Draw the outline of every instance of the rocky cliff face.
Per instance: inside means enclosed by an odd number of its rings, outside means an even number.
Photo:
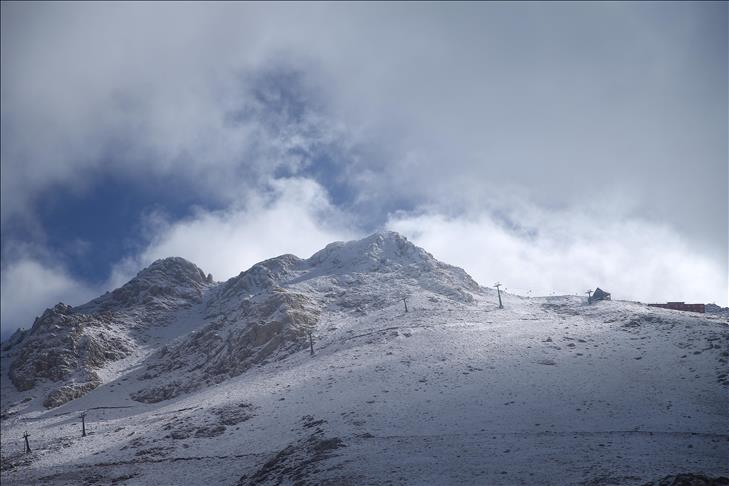
[[[206,276],[204,272],[195,265],[182,258],[172,257],[156,261],[140,272],[137,276],[121,287],[110,292],[78,308],[79,312],[94,312],[142,307],[143,311],[149,312],[169,310],[182,306],[188,306],[202,301],[203,293],[206,288],[213,284],[211,275]]]
[[[218,284],[195,265],[181,258],[169,258],[155,262],[122,287],[75,308],[61,304],[45,312],[26,335],[18,336],[13,352],[17,354],[8,373],[17,390],[29,390],[41,382],[53,383],[53,388],[45,399],[46,406],[57,406],[82,395],[102,383],[97,371],[108,364],[131,355],[137,347],[147,342],[147,331],[164,326],[174,327],[180,311],[194,307],[200,311],[192,316],[194,330],[159,348],[143,362],[143,370],[138,377],[146,385],[131,396],[140,402],[157,402],[239,375],[254,366],[285,357],[308,346],[310,334],[321,332],[320,320],[321,314],[363,315],[423,290],[465,304],[471,303],[479,287],[463,270],[440,262],[396,233],[385,231],[357,241],[332,243],[308,259],[284,255],[259,263],[226,282]]]
[[[107,363],[124,357],[130,353],[134,342],[127,336],[115,329],[113,315],[109,312],[102,312],[92,315],[73,312],[73,307],[60,303],[53,308],[47,310],[35,322],[28,336],[24,339],[17,358],[10,367],[10,377],[18,390],[29,390],[41,379],[59,382],[73,378],[85,383],[98,383],[98,376],[92,371]]]
[[[181,341],[160,350],[148,363],[142,379],[151,381],[149,385],[132,397],[137,401],[158,402],[239,375],[251,367],[284,357],[308,346],[307,334],[322,331],[319,325],[321,312],[363,314],[407,297],[417,289],[424,289],[447,298],[466,303],[473,301],[471,293],[480,291],[478,285],[461,269],[441,263],[397,233],[385,232],[358,241],[333,243],[306,260],[288,254],[259,263],[213,290],[206,306],[206,324]]]
[[[263,364],[272,359],[280,358],[305,347],[307,334],[314,330],[320,313],[320,308],[317,303],[306,295],[274,287],[269,291],[241,301],[234,311],[217,315],[212,321],[176,344],[162,349],[149,360],[143,380],[153,380],[150,385],[133,395],[133,399],[144,402],[156,402],[172,398],[203,386],[213,384],[238,375],[255,365]]]
[[[9,377],[19,391],[29,390],[41,383],[51,383],[51,389],[43,403],[48,407],[54,407],[76,398],[100,385],[102,381],[96,371],[110,363],[130,356],[143,338],[143,330],[153,326],[168,323],[177,309],[201,302],[204,289],[212,285],[212,280],[194,265],[180,258],[171,258],[155,262],[122,287],[76,308],[60,303],[37,318],[30,330],[18,335],[6,347],[16,355],[9,368]]]

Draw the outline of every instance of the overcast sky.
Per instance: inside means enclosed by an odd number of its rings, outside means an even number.
[[[251,3],[2,3],[2,334],[31,325],[34,317],[59,300],[75,305],[123,283],[155,258],[183,255],[222,281],[259,261],[285,252],[307,257],[330,241],[355,238],[382,229],[398,230],[442,260],[463,267],[485,286],[501,280],[509,290],[525,294],[580,293],[599,284],[618,298],[647,301],[680,300],[728,304],[727,2],[506,3]]]

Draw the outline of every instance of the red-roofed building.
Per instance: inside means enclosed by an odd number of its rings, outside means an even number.
[[[647,304],[652,307],[657,307],[675,310],[686,311],[692,312],[705,313],[705,304],[687,304],[683,302],[669,302],[665,304]]]

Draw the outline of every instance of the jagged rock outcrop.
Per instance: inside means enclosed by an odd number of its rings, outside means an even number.
[[[413,244],[404,237],[394,232],[380,232],[361,240],[332,243],[306,260],[290,255],[283,255],[257,264],[247,271],[227,281],[211,299],[207,309],[210,314],[224,313],[251,296],[271,289],[276,286],[303,288],[316,294],[321,300],[348,308],[371,305],[398,297],[393,292],[406,296],[413,287],[422,288],[461,302],[472,302],[471,293],[479,291],[479,286],[464,270],[438,261],[429,253]]]
[[[16,359],[10,367],[9,376],[16,388],[21,391],[31,389],[39,379],[45,379],[55,382],[66,380],[80,373],[90,373],[93,369],[101,367],[108,362],[123,358],[131,352],[133,342],[115,329],[113,315],[107,311],[93,315],[75,313],[72,307],[59,302],[54,308],[46,310],[35,322]]]
[[[204,289],[212,284],[212,275],[206,276],[202,270],[192,263],[180,257],[171,257],[156,261],[136,275],[137,276],[119,288],[87,303],[79,308],[81,312],[96,311],[143,306],[149,311],[162,310],[168,310],[178,306],[183,306],[201,302]]]
[[[729,478],[724,476],[713,477],[702,474],[684,473],[682,474],[670,475],[656,481],[646,483],[642,486],[729,486]]]
[[[48,408],[54,408],[74,399],[79,398],[88,392],[92,390],[101,384],[101,381],[95,373],[90,373],[87,381],[65,385],[58,388],[49,393],[42,404]]]
[[[28,335],[29,331],[24,329],[17,329],[3,345],[2,347],[2,351],[7,351],[11,349],[17,345]]]
[[[271,291],[242,301],[236,312],[219,316],[217,320],[192,334],[180,343],[170,348],[163,348],[149,365],[142,379],[163,378],[176,370],[184,371],[184,377],[146,388],[132,396],[135,400],[146,402],[156,402],[174,397],[206,384],[217,383],[242,373],[251,367],[301,349],[305,346],[307,333],[315,327],[320,311],[316,304],[307,296],[275,287]]]
[[[309,279],[315,285],[335,285],[345,290],[355,287],[360,295],[372,295],[385,300],[393,291],[405,296],[409,293],[409,289],[416,288],[428,290],[450,299],[468,303],[473,300],[470,293],[479,291],[479,285],[462,269],[438,261],[428,252],[412,243],[397,233],[388,231],[374,234],[364,239],[350,242],[337,242],[329,245],[304,262],[306,275],[298,276],[299,280]],[[343,299],[345,306],[349,299]]]
[[[18,353],[9,368],[9,377],[19,391],[29,390],[42,381],[52,382],[54,386],[44,401],[45,406],[54,407],[79,397],[101,384],[101,380],[95,371],[112,362],[129,356],[139,344],[140,335],[137,331],[153,326],[167,323],[178,309],[201,302],[204,289],[211,285],[212,278],[207,276],[195,265],[181,258],[169,258],[155,262],[122,287],[76,308],[60,303],[37,318],[30,330],[14,336],[4,347]]]
[[[467,304],[473,300],[471,293],[480,291],[478,284],[462,269],[441,263],[428,253],[395,232],[383,232],[358,241],[333,243],[306,260],[290,255],[284,255],[261,262],[212,290],[206,309],[206,320],[210,322],[181,341],[158,352],[148,363],[142,380],[151,380],[150,385],[132,396],[136,401],[155,402],[171,398],[208,384],[214,384],[242,373],[251,367],[272,359],[281,358],[306,346],[307,332],[315,330],[322,309],[327,308],[341,312],[361,312],[382,307],[410,294],[414,288],[423,288],[447,298]]]
[[[123,286],[76,308],[60,304],[44,313],[27,333],[17,335],[10,344],[17,356],[10,368],[10,377],[18,390],[30,390],[40,381],[53,382],[54,386],[45,402],[47,406],[56,406],[79,397],[103,382],[95,372],[111,362],[127,357],[138,347],[146,344],[149,328],[174,324],[179,312],[200,304],[200,311],[192,317],[192,331],[160,349],[147,359],[141,379],[149,384],[132,395],[135,400],[153,402],[168,399],[195,388],[220,382],[273,359],[279,359],[308,346],[307,334],[315,332],[323,308],[336,312],[366,314],[423,289],[466,305],[473,301],[472,294],[480,291],[478,284],[462,269],[442,263],[395,232],[381,232],[357,241],[331,243],[308,259],[284,255],[261,262],[223,283],[214,283],[212,276],[186,260],[175,257],[156,261]]]

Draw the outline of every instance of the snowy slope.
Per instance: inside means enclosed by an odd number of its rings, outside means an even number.
[[[216,284],[204,277],[183,292],[162,292],[152,301],[163,322],[137,319],[134,352],[94,369],[102,384],[81,397],[49,410],[42,405],[47,388],[39,385],[21,392],[8,379],[8,369],[24,340],[2,356],[2,483],[12,484],[268,484],[642,484],[681,472],[729,476],[729,324],[724,316],[691,314],[616,301],[587,305],[580,297],[526,298],[503,294],[504,309],[498,309],[495,292],[478,286],[463,270],[445,265],[395,233],[380,233],[356,242],[334,243],[305,261],[289,254],[260,263],[229,281]],[[122,315],[144,316],[144,298],[116,299],[114,306]],[[104,307],[103,297],[81,308],[90,316]],[[79,412],[86,410],[89,436],[81,438]],[[23,431],[29,432],[33,454],[23,454]],[[310,355],[307,333],[312,332],[315,355]]]

